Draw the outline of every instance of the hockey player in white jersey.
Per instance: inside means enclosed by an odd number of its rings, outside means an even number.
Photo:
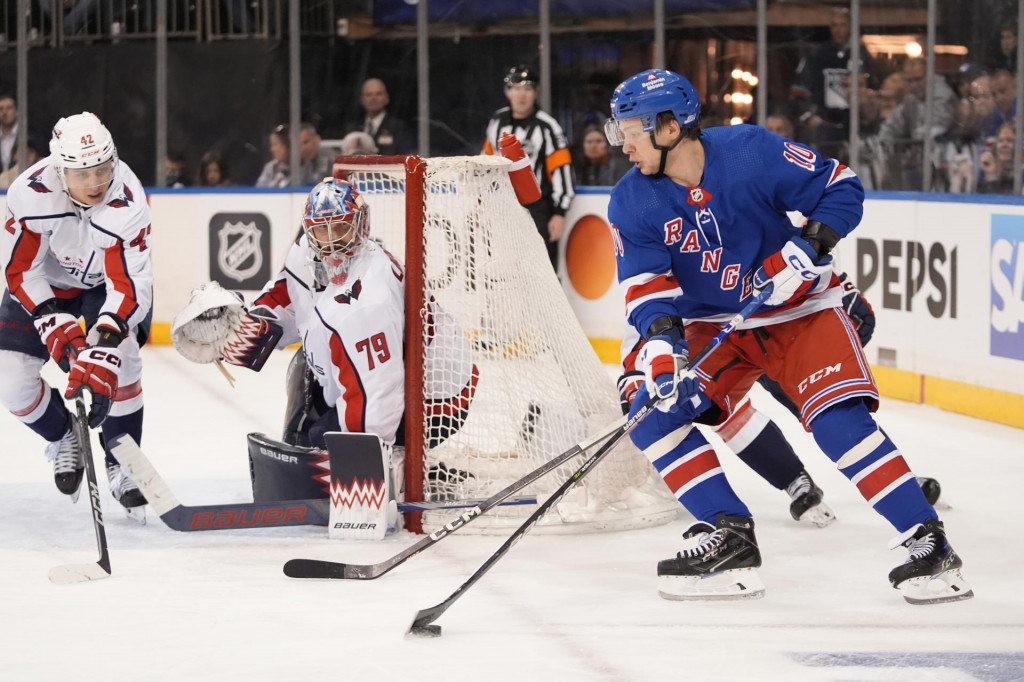
[[[310,190],[302,217],[303,232],[289,251],[283,268],[246,310],[235,295],[209,283],[194,291],[189,306],[176,316],[171,334],[176,347],[183,356],[198,363],[220,360],[259,371],[271,349],[301,342],[306,365],[316,382],[300,382],[304,395],[288,402],[302,404],[287,416],[290,445],[325,448],[325,432],[371,433],[378,436],[387,450],[403,443],[402,425],[405,389],[404,341],[405,323],[405,272],[400,262],[370,237],[369,208],[356,188],[346,181],[327,179]],[[475,390],[478,374],[467,343],[463,354],[455,353],[444,360],[448,382],[426,400],[445,407],[435,411],[444,417],[428,428],[428,437],[436,444],[459,429]],[[427,308],[433,333],[463,338],[455,324],[433,303]],[[428,344],[425,369],[429,374],[440,360],[433,357]]]
[[[143,416],[140,347],[147,339],[151,322],[152,276],[149,247],[151,217],[144,190],[134,173],[118,156],[110,133],[95,115],[87,112],[60,119],[53,129],[49,155],[21,173],[8,190],[6,217],[0,252],[7,286],[0,307],[0,403],[45,440],[58,490],[77,500],[84,467],[83,436],[58,391],[41,378],[41,368],[51,358],[69,375],[65,398],[77,397],[87,388],[91,394],[90,427],[102,427],[103,442],[124,433],[141,442]],[[136,520],[144,521],[145,498],[106,450],[107,475],[112,494]],[[86,333],[78,324],[84,317]]]

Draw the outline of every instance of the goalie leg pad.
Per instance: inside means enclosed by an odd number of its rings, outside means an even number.
[[[357,540],[381,540],[387,534],[389,523],[393,526],[397,523],[397,503],[392,493],[391,476],[391,447],[383,444],[379,437],[373,434],[330,432],[325,435],[331,468],[329,534],[330,539]]]
[[[275,502],[291,500],[326,499],[328,495],[329,464],[326,452],[320,449],[295,446],[280,442],[259,433],[249,433],[247,439],[254,502],[259,503]]]

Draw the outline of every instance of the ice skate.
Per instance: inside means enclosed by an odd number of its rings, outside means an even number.
[[[794,520],[808,522],[817,527],[826,527],[837,519],[830,507],[823,502],[823,492],[814,482],[806,471],[801,471],[799,475],[787,486],[786,490],[791,499],[790,512]]]
[[[73,503],[77,502],[79,495],[85,464],[81,427],[77,419],[69,418],[68,430],[60,441],[49,443],[46,449],[46,456],[53,463],[55,484],[60,492],[70,497]]]
[[[916,479],[929,505],[936,506],[941,494],[941,487],[938,481],[934,478],[922,477],[918,476]],[[947,504],[945,508],[949,508]]]
[[[902,545],[908,549],[909,555],[905,562],[890,572],[889,579],[893,586],[900,591],[908,603],[919,605],[965,600],[973,597],[973,591],[961,574],[962,560],[948,543],[942,522],[933,519],[923,524],[918,524],[894,539],[890,544],[890,550]]]
[[[660,561],[657,568],[659,596],[671,600],[718,600],[756,598],[764,596],[765,588],[757,572],[761,559],[754,534],[752,518],[718,515],[716,528],[704,522],[697,522],[684,533],[684,538],[691,541],[675,558]]]
[[[124,472],[119,464],[107,465],[107,475],[111,494],[124,508],[126,515],[132,520],[144,525],[146,521],[145,508],[147,501],[134,482]]]

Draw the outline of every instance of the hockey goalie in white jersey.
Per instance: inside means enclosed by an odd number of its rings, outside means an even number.
[[[93,398],[88,420],[94,429],[102,424],[103,443],[127,432],[136,442],[141,442],[143,405],[139,348],[149,335],[152,300],[152,274],[149,246],[151,218],[144,190],[134,173],[118,156],[110,133],[94,114],[82,113],[59,119],[53,130],[49,155],[23,172],[8,189],[6,217],[0,251],[7,286],[0,309],[0,404],[48,442],[47,456],[53,462],[55,482],[60,492],[77,499],[83,475],[84,459],[81,429],[57,392],[39,374],[46,361],[52,358],[69,377],[65,397],[75,397],[88,388]],[[106,463],[111,492],[135,520],[144,521],[145,499],[107,450]],[[79,316],[85,319],[87,333],[79,327]]]
[[[272,475],[254,470],[254,496],[259,501],[327,496],[326,478],[310,471],[310,457],[302,458],[303,446],[314,448],[313,460],[325,446],[325,432],[374,433],[382,443],[385,463],[397,484],[400,478],[402,444],[405,385],[405,275],[403,266],[370,236],[369,208],[355,186],[343,180],[327,179],[310,190],[302,217],[303,233],[289,251],[283,268],[246,310],[236,296],[211,283],[194,291],[190,305],[175,318],[171,334],[178,352],[195,362],[223,361],[259,370],[273,348],[301,342],[304,362],[296,358],[289,370],[289,397],[284,440],[290,449],[257,434],[258,445],[286,455],[271,459]],[[452,378],[424,399],[432,403],[438,417],[426,426],[431,448],[458,430],[465,419],[479,376],[468,343],[450,317],[431,301],[427,311],[434,335],[450,335],[456,343],[446,342],[447,349],[463,345],[464,353],[446,352],[444,361],[431,354],[432,340],[427,338],[426,372]],[[298,456],[300,467],[286,466]]]

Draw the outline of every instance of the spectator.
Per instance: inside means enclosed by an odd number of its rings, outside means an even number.
[[[1016,113],[1015,89],[1016,83],[1014,75],[1009,70],[999,69],[992,75],[991,86],[994,108],[990,117],[982,133],[985,138],[995,138],[1001,126],[1005,123],[1012,121]]]
[[[572,161],[566,138],[558,122],[536,106],[538,76],[531,67],[518,65],[511,68],[504,78],[504,87],[509,106],[497,110],[488,123],[483,151],[487,154],[499,154],[499,140],[503,133],[510,133],[519,140],[531,164],[542,194],[540,199],[527,206],[540,234],[546,243],[552,266],[557,270],[558,242],[564,232],[566,212],[575,193],[572,175]]]
[[[289,158],[290,154],[288,125],[280,124],[269,134],[270,151],[273,158],[266,163],[256,183],[256,187],[287,187],[290,182],[290,173]]]
[[[610,149],[603,129],[595,126],[589,126],[584,129],[580,153],[575,156],[576,177],[579,185],[590,186],[614,186],[630,167],[628,159],[619,148]]]
[[[381,155],[389,155],[413,153],[414,143],[407,124],[389,113],[386,108],[390,102],[389,96],[384,82],[376,78],[372,78],[365,81],[362,86],[360,101],[365,114],[361,123],[349,124],[349,130],[361,130],[371,136]]]
[[[210,151],[207,152],[201,157],[195,182],[196,186],[205,187],[223,187],[232,185],[229,168],[227,164],[216,151]]]
[[[322,138],[313,124],[306,122],[301,124],[299,145],[300,149],[300,183],[310,185],[323,181],[325,177],[330,176],[334,157],[329,149],[321,149]]]
[[[1005,70],[1015,75],[1017,68],[1017,56],[1018,28],[1015,21],[1010,21],[1002,26],[1000,31],[999,46],[999,50],[992,61],[993,70]]]
[[[16,157],[17,150],[18,122],[18,113],[16,99],[8,94],[1,94],[0,99],[0,171],[6,171],[18,165]]]
[[[888,75],[884,80],[878,92],[878,96],[880,107],[880,117],[883,121],[889,117],[892,113],[903,101],[905,92],[905,86],[902,75],[899,71]]]
[[[841,144],[849,138],[849,103],[844,90],[844,81],[850,73],[850,20],[848,9],[836,7],[832,9],[829,27],[831,38],[808,58],[800,60],[790,92],[801,129],[801,139],[814,145],[826,156],[834,156]],[[869,80],[875,75],[876,68],[866,48],[861,44],[860,53],[860,71],[869,75]]]
[[[16,163],[8,169],[0,173],[0,189],[7,189],[22,172],[36,163],[40,157],[37,149],[32,140],[29,140],[26,147],[27,162],[23,167],[21,163]]]
[[[926,128],[925,85],[926,65],[923,59],[915,58],[906,60],[902,70],[905,87],[904,99],[881,124],[878,137],[888,146],[888,159],[891,164],[887,171],[887,189],[918,190],[922,188],[923,166],[922,152],[924,139],[929,136],[934,139],[944,134],[951,128],[957,101],[955,93],[941,76],[936,74],[933,81],[934,105],[931,130]]]
[[[1006,122],[998,129],[994,152],[986,148],[979,156],[979,171],[977,189],[977,193],[1012,194],[1014,187],[1014,168],[1013,161],[1015,141],[1015,131],[1012,123]]]
[[[178,151],[168,152],[165,162],[165,186],[169,188],[182,188],[188,186],[188,179],[185,170],[186,164],[184,154]]]
[[[792,140],[794,133],[794,126],[787,115],[780,113],[776,113],[766,116],[764,127],[770,131],[781,137]]]
[[[880,189],[883,185],[886,169],[885,165],[886,155],[885,150],[878,137],[880,126],[884,119],[882,114],[884,105],[880,92],[869,88],[867,74],[862,74],[860,80],[859,101],[858,158],[857,173],[865,189]],[[850,99],[850,76],[844,81],[844,94]]]
[[[939,172],[936,176],[934,190],[955,193],[970,193],[976,191],[977,175],[974,164],[979,158],[981,149],[988,145],[983,132],[991,118],[994,108],[994,102],[990,88],[991,80],[990,76],[982,72],[968,83],[955,111],[953,126],[949,132],[939,140]]]
[[[341,141],[341,154],[348,156],[373,155],[378,154],[378,149],[373,139],[368,133],[361,131],[354,131],[347,134]]]

